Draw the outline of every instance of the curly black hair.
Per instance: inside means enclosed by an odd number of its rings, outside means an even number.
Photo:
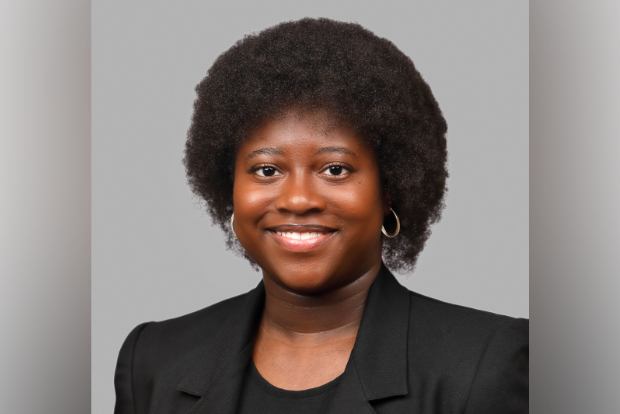
[[[229,220],[233,210],[233,191],[235,158],[238,147],[263,120],[292,107],[314,110],[325,110],[337,119],[343,120],[374,147],[378,156],[384,188],[394,211],[399,215],[401,227],[400,234],[394,238],[384,238],[383,259],[391,269],[401,272],[413,270],[418,256],[430,234],[430,225],[440,220],[448,175],[446,139],[447,124],[431,91],[409,58],[387,39],[381,38],[359,25],[322,18],[318,19],[305,18],[298,21],[286,22],[245,37],[217,58],[205,77],[196,87],[197,97],[186,144],[184,161],[191,190],[206,202],[206,208],[212,219],[226,234],[228,247],[250,259],[231,232]],[[385,227],[391,232],[394,227],[387,217]]]

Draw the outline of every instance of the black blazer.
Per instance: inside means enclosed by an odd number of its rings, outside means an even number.
[[[356,342],[330,409],[329,414],[392,413],[439,414],[444,413],[493,414],[528,413],[528,396],[529,324],[527,319],[516,319],[445,303],[407,291],[383,265],[370,290]],[[240,397],[245,367],[251,357],[251,339],[264,306],[264,287],[262,283],[246,294],[229,299],[186,316],[161,322],[141,324],[132,331],[121,348],[115,375],[116,401],[115,414],[234,414]]]

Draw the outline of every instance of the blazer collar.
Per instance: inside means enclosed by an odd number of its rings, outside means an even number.
[[[409,291],[400,284],[383,264],[370,290],[355,345],[335,396],[330,413],[373,413],[374,411],[368,402],[372,400],[408,394],[407,373],[407,343],[409,322],[410,300]],[[220,413],[234,413],[242,390],[245,369],[251,356],[251,341],[264,307],[265,290],[262,280],[257,287],[248,293],[243,305],[229,315],[219,332],[203,346],[204,352],[176,389],[202,398],[187,414]]]
[[[410,308],[410,292],[401,285],[383,263],[380,270],[370,290],[360,327],[352,355],[366,397],[371,400],[407,394],[407,344]]]
[[[237,404],[241,394],[244,377],[245,369],[251,356],[251,344],[254,332],[258,324],[264,307],[265,292],[262,280],[256,288],[246,294],[245,301],[238,309],[230,313],[222,325],[222,328],[203,345],[204,350],[200,357],[192,363],[192,368],[178,386],[177,390],[196,396],[201,397],[187,414],[211,413],[226,414],[232,414],[236,412]]]

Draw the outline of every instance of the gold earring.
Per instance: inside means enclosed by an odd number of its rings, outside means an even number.
[[[383,226],[382,227],[382,232],[385,236],[389,238],[393,238],[397,236],[399,234],[400,228],[400,223],[399,219],[397,215],[391,207],[390,209],[391,211],[394,215],[396,219],[396,230],[393,235],[388,234]]]

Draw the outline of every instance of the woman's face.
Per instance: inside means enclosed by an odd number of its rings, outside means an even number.
[[[390,211],[384,200],[377,160],[374,151],[347,126],[337,126],[325,112],[306,113],[302,116],[294,112],[275,119],[268,119],[241,145],[236,158],[234,190],[234,230],[241,244],[262,269],[265,275],[284,288],[297,293],[321,293],[350,283],[381,262],[381,229],[383,216]]]

